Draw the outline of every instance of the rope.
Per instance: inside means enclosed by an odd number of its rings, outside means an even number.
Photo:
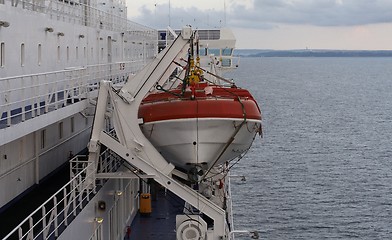
[[[224,172],[225,172],[223,176],[223,178],[225,178],[231,169],[233,167],[237,164],[238,164],[241,159],[246,155],[250,148],[249,148],[241,154],[236,160],[234,159],[232,159],[232,160],[227,163],[229,163],[235,160],[235,162],[230,166],[228,168],[216,173],[213,175],[207,178],[205,178],[206,180],[211,179],[216,176]]]
[[[165,89],[160,85],[156,85],[156,89],[160,91],[162,91],[173,95],[181,98],[183,96],[180,94],[178,94]]]
[[[247,118],[247,117],[244,105],[243,104],[241,101],[239,96],[237,95],[238,100],[242,108],[243,114],[243,120],[239,126],[238,126],[233,134],[230,138],[221,152],[214,162],[207,171],[201,181],[204,180],[207,175],[215,165],[223,154],[224,154],[227,149],[234,140],[239,131],[246,122]],[[236,95],[233,93],[232,93],[232,94]]]

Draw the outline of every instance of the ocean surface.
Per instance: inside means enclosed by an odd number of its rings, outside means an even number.
[[[232,192],[236,230],[258,230],[261,239],[392,239],[392,58],[242,58],[238,70],[225,75],[236,80],[238,86],[249,89],[259,103],[263,113],[263,139],[257,138],[249,152],[233,169],[232,174],[245,175],[248,181],[244,182],[237,178],[232,178]],[[237,235],[236,239],[250,239],[249,237]]]

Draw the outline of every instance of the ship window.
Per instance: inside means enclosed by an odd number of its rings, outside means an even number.
[[[93,46],[91,49],[91,58],[93,61],[94,58],[94,54],[93,56],[94,51],[93,53]]]
[[[25,62],[25,45],[23,42],[21,45],[21,55],[20,62],[22,67],[24,66]]]
[[[222,55],[225,56],[231,56],[232,54],[232,50],[234,49],[228,48],[224,48],[226,49],[222,49]]]
[[[211,54],[215,55],[216,56],[220,56],[220,49],[208,49],[208,53]]]
[[[79,50],[77,46],[75,50],[76,59],[77,59],[79,58],[78,54],[79,56]]]
[[[232,62],[231,59],[229,59],[225,58],[227,59],[222,59],[221,62],[221,66],[224,67],[231,67]]]
[[[3,42],[1,42],[0,47],[0,67],[4,67],[5,63],[5,43]]]
[[[87,55],[87,51],[85,46],[84,49],[84,54],[83,52],[84,56],[84,59],[86,59]]]
[[[57,59],[59,63],[61,58],[60,53],[60,46],[58,46],[57,49]]]
[[[209,52],[207,50],[209,49],[205,48],[201,48],[199,51],[199,55],[202,56],[207,56],[207,52]]]
[[[104,48],[101,48],[101,58],[103,61],[104,57]]]
[[[60,122],[58,126],[59,134],[59,139],[62,139],[63,137],[63,122]]]
[[[42,60],[42,45],[40,44],[38,44],[38,64],[40,67]]]
[[[68,62],[70,57],[69,46],[67,46],[67,62]]]
[[[45,129],[41,131],[41,149],[44,149],[46,144],[46,129]]]
[[[74,117],[71,117],[70,121],[71,119],[71,133],[75,132],[74,131],[74,126],[75,128],[74,123]]]

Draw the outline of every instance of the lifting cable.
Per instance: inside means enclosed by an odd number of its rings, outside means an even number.
[[[204,178],[205,180],[207,175],[215,165],[220,158],[225,152],[230,145],[234,140],[235,136],[237,135],[239,131],[246,122],[247,120],[247,116],[244,104],[242,102],[240,96],[234,93],[223,87],[216,85],[216,86],[233,95],[236,97],[241,106],[243,114],[243,120],[239,126],[238,126],[233,134],[225,145],[225,146],[217,158],[211,166],[207,171],[204,176],[200,181],[200,182],[204,180]],[[198,68],[213,76],[218,78],[223,81],[232,84],[230,85],[234,85],[232,82],[222,77],[205,70],[199,66],[195,66]],[[176,65],[183,67],[180,63],[173,61]],[[213,83],[207,79],[203,78],[205,80],[211,83]],[[188,63],[190,61],[183,60]]]
[[[231,84],[229,85],[233,85],[233,82],[216,74],[213,73],[199,66],[194,66],[197,68],[205,72],[210,75],[219,79],[225,82]],[[183,67],[185,67],[180,64],[180,63],[174,61],[172,62],[179,66]],[[186,62],[187,64],[189,61],[188,59],[188,61],[184,59],[180,59]]]
[[[200,181],[200,182],[206,178],[208,174],[218,161],[220,158],[226,151],[232,142],[234,141],[235,137],[244,124],[246,124],[247,118],[246,111],[244,105],[241,101],[239,96],[237,95],[238,100],[242,108],[243,114],[243,120],[239,126],[237,126],[234,132],[225,145],[223,149],[212,165],[210,167],[204,175],[204,176]]]
[[[180,97],[181,99],[182,95],[180,94],[178,94],[165,89],[160,85],[156,85],[156,89],[160,91],[162,91],[173,95],[177,97]]]

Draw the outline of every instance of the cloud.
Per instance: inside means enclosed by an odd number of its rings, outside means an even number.
[[[249,22],[253,25],[270,23],[271,24],[299,24],[319,26],[350,26],[392,22],[392,1],[388,0],[375,0],[371,1],[367,0],[254,0],[254,7],[245,12],[244,8],[239,7],[238,10],[231,8],[230,17],[236,21],[242,18],[241,25],[245,22]],[[240,27],[238,24],[236,27]]]
[[[218,28],[223,26],[224,22],[224,12],[222,11],[213,9],[209,10],[202,10],[195,7],[186,8],[172,7],[171,6],[169,15],[169,10],[168,4],[161,4],[155,9],[150,9],[143,5],[139,10],[138,16],[132,17],[131,16],[131,20],[142,24],[148,26],[160,29],[165,28],[170,25],[173,28],[180,28],[185,25],[190,25],[197,28]]]
[[[248,0],[244,1],[226,0],[226,13],[221,9],[202,10],[196,7],[184,8],[172,6],[170,10],[170,25],[174,28],[179,28],[184,25],[190,25],[200,28],[207,28],[220,27],[225,25],[225,18],[228,27],[266,29],[272,29],[276,28],[281,24],[306,25],[331,27],[332,26],[355,26],[382,23],[392,23],[392,0],[285,0]],[[169,9],[168,4],[160,4],[153,11],[145,6],[139,9],[140,14],[131,19],[139,23],[156,28],[164,28],[169,25]]]

